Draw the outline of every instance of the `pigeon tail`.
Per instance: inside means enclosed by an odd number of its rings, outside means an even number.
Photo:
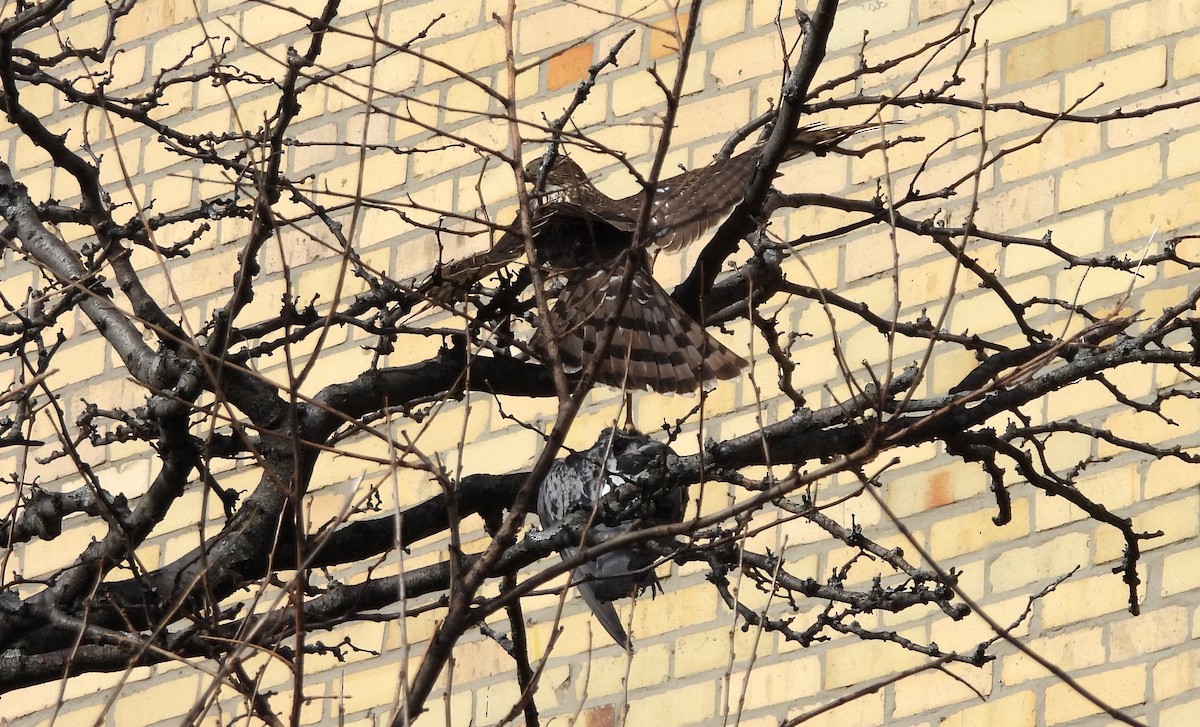
[[[624,629],[619,616],[611,602],[602,600],[596,595],[593,582],[584,582],[578,583],[577,587],[584,600],[594,615],[614,641],[629,653],[634,651],[632,642]]]

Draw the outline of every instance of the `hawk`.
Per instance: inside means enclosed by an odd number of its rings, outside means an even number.
[[[688,315],[652,277],[647,247],[674,252],[693,242],[724,219],[741,200],[758,164],[762,146],[756,145],[741,153],[657,183],[644,244],[635,239],[643,194],[613,200],[598,189],[576,163],[566,156],[557,156],[545,173],[544,191],[534,198],[533,233],[539,261],[548,273],[567,276],[556,302],[530,343],[545,355],[552,330],[558,333],[558,352],[568,373],[580,371],[595,358],[608,320],[615,322],[615,333],[597,368],[596,380],[612,387],[687,394],[713,382],[736,377],[747,364]],[[519,258],[525,250],[521,234],[509,231],[489,251],[441,268],[425,293],[444,303],[456,289],[473,283]],[[832,128],[814,124],[800,128],[790,143],[785,160],[811,152],[820,153],[875,124]],[[628,298],[618,312],[617,292],[621,282],[621,262],[631,254],[637,261]],[[542,159],[527,164],[524,175],[531,184],[541,175]]]
[[[669,447],[637,432],[606,429],[591,449],[570,455],[554,464],[540,486],[536,504],[537,513],[544,528],[559,523],[573,511],[594,509],[604,496],[623,485],[634,488],[633,509],[637,511],[638,521],[611,525],[600,522],[594,515],[588,529],[592,541],[608,539],[642,526],[682,522],[686,505],[686,494],[683,487],[655,488],[665,474],[668,461],[676,457]],[[575,568],[573,580],[584,600],[613,640],[631,652],[632,645],[612,604],[614,600],[634,595],[648,588],[662,590],[653,568],[660,558],[654,551],[636,547],[606,552]],[[572,547],[561,550],[563,559],[572,558],[579,549]]]

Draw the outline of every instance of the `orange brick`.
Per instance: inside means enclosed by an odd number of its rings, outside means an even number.
[[[679,55],[682,39],[687,30],[689,14],[684,13],[653,24],[650,41],[650,59],[655,60]]]
[[[546,72],[547,76],[547,89],[556,90],[575,83],[586,78],[594,55],[594,47],[592,43],[580,43],[550,58],[547,62]]]

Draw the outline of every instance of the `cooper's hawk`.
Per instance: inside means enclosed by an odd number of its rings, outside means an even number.
[[[615,200],[598,190],[575,162],[560,154],[546,172],[544,191],[534,199],[534,239],[540,262],[548,272],[567,276],[548,318],[551,326],[541,325],[532,342],[534,349],[545,353],[551,330],[558,332],[559,355],[568,373],[584,369],[597,353],[607,321],[615,321],[616,332],[597,369],[597,381],[611,386],[679,393],[693,392],[711,381],[736,377],[747,363],[706,332],[702,326],[683,311],[651,276],[645,245],[634,239],[642,201],[642,193]],[[645,238],[649,245],[667,251],[679,250],[718,224],[741,200],[758,164],[761,147],[756,145],[745,152],[657,183]],[[445,303],[449,292],[476,281],[521,257],[525,248],[520,234],[508,231],[492,250],[442,268],[426,292]],[[801,128],[790,143],[785,160],[826,149],[873,125],[828,128],[815,124]],[[638,259],[629,297],[618,314],[621,259],[632,254]],[[534,182],[542,169],[540,158],[525,167],[527,181]]]
[[[610,526],[594,519],[589,528],[591,542],[602,541],[629,531],[636,527],[683,521],[687,495],[683,488],[655,488],[665,474],[668,461],[676,456],[667,446],[639,433],[608,429],[604,431],[595,446],[555,462],[540,487],[535,507],[544,528],[556,524],[575,510],[591,511],[607,493],[623,486],[637,488],[634,498],[621,498],[623,504],[632,501],[637,512],[635,521]],[[575,569],[573,578],[584,600],[612,638],[627,650],[632,650],[631,643],[612,604],[614,600],[639,593],[647,587],[660,588],[653,566],[660,558],[653,550],[633,547],[604,553]],[[579,551],[573,547],[562,550],[563,559],[572,557]]]

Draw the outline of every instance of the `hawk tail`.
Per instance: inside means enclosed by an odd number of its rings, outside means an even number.
[[[563,365],[569,373],[585,369],[596,356],[607,321],[615,321],[616,330],[608,349],[601,357],[596,376],[598,382],[614,387],[670,393],[691,393],[716,381],[734,378],[747,366],[747,362],[718,341],[684,311],[643,267],[635,271],[628,299],[618,315],[617,296],[621,281],[621,274],[607,268],[591,268],[583,271],[565,287],[549,317],[559,335],[558,348]],[[545,352],[547,326],[541,326],[533,341],[534,347]]]

